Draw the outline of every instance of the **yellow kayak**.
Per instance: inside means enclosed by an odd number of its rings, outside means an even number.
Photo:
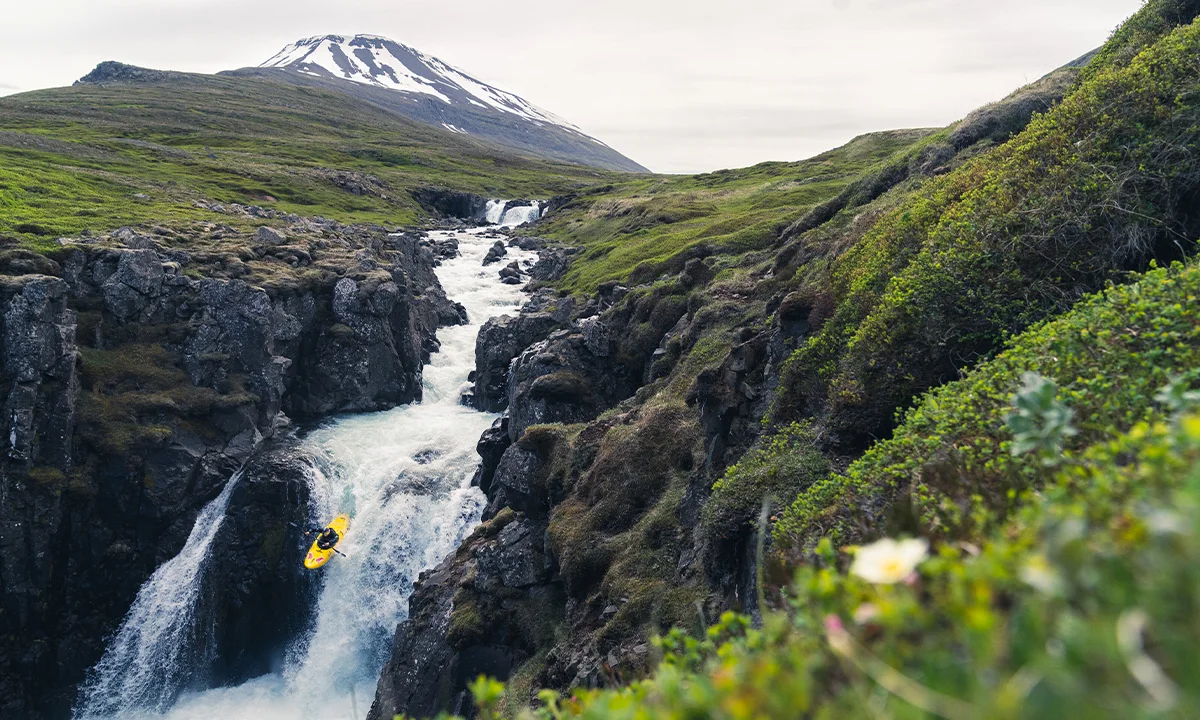
[[[336,542],[326,548],[322,548],[319,540],[313,543],[307,554],[304,564],[307,569],[313,570],[318,569],[328,562],[335,552],[336,545],[345,537],[350,519],[348,515],[343,514],[338,516],[326,527],[336,533]]]

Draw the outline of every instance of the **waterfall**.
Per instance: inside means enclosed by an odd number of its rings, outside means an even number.
[[[345,511],[352,517],[346,538],[338,548],[345,552],[326,565],[314,625],[289,651],[282,671],[237,686],[183,694],[166,712],[166,719],[291,720],[298,717],[347,718],[357,697],[360,717],[366,714],[398,623],[407,617],[407,603],[417,576],[453,551],[478,522],[486,499],[470,482],[479,461],[474,445],[496,417],[458,404],[474,365],[474,347],[480,325],[492,316],[516,311],[525,298],[518,287],[500,284],[495,268],[482,267],[482,259],[497,237],[482,229],[458,234],[432,233],[434,239],[457,238],[461,255],[442,264],[436,271],[449,297],[465,305],[470,324],[438,330],[441,347],[423,373],[424,401],[384,412],[340,417],[310,432],[302,441],[318,460],[320,471],[313,474],[311,494],[316,514],[324,519]],[[76,718],[131,717],[130,708],[161,710],[170,702],[118,704],[110,701],[120,686],[96,683],[87,690],[88,703]],[[183,596],[200,588],[166,587],[151,580],[138,596]],[[215,527],[203,546],[191,544],[169,565],[181,562],[195,566],[205,555]],[[530,263],[537,255],[510,247],[508,258]],[[221,517],[225,510],[220,498],[202,514]],[[145,633],[140,642],[153,646],[164,641]],[[142,675],[153,679],[160,670],[149,663]]]
[[[541,210],[540,203],[535,201],[532,205],[515,207],[506,209],[500,221],[500,225],[508,227],[513,227],[538,220],[541,215]]]
[[[486,219],[489,224],[505,227],[513,227],[538,220],[542,214],[541,204],[536,200],[530,205],[508,207],[508,201],[500,200],[489,200],[486,209]]]
[[[486,220],[489,224],[496,225],[500,224],[502,219],[507,201],[503,200],[488,200],[486,207]]]
[[[201,511],[181,552],[156,570],[139,591],[129,612],[101,660],[92,671],[81,692],[81,701],[75,717],[86,718],[126,716],[134,710],[165,710],[173,702],[196,668],[205,664],[205,654],[211,651],[211,638],[203,637],[204,631],[196,626],[195,610],[202,591],[203,576],[209,549],[223,522],[230,497],[241,476],[241,469],[229,479],[220,494]]]

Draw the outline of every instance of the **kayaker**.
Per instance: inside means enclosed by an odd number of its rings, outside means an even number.
[[[334,547],[340,541],[340,537],[336,531],[332,528],[327,527],[321,531],[316,540],[317,547],[324,551]]]

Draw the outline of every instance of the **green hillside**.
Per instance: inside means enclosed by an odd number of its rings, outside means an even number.
[[[867,136],[813,160],[692,177],[617,183],[580,194],[538,231],[584,249],[559,287],[565,294],[632,285],[612,317],[631,317],[617,346],[627,353],[664,306],[688,309],[647,375],[655,379],[619,408],[639,422],[621,426],[622,458],[647,458],[685,443],[708,449],[714,433],[677,420],[669,443],[649,430],[658,417],[729,401],[755,348],[786,341],[785,361],[741,392],[753,401],[769,392],[766,411],[734,421],[758,422],[757,441],[733,450],[735,462],[712,476],[695,529],[681,520],[691,511],[676,468],[659,478],[649,463],[627,463],[640,484],[662,488],[604,528],[586,498],[624,497],[632,480],[591,469],[553,512],[548,526],[571,591],[576,557],[604,579],[585,602],[637,608],[598,626],[571,626],[565,646],[591,642],[615,651],[658,634],[661,663],[646,679],[610,689],[543,693],[532,714],[540,718],[841,717],[942,718],[1193,717],[1198,711],[1196,583],[1200,384],[1200,274],[1192,257],[1200,231],[1200,20],[1200,2],[1154,0],[1116,32],[1084,69],[1065,69],[944,130]],[[699,551],[720,570],[756,541],[760,622],[733,613],[698,638],[686,632],[711,604],[713,587],[675,574],[694,530]],[[481,680],[474,689],[484,713],[520,705],[538,668],[522,668],[515,689]],[[600,422],[564,430],[584,437],[606,430]],[[726,396],[701,387],[734,376]],[[916,536],[931,543],[893,547],[888,539]],[[638,587],[661,587],[661,599],[636,594]],[[575,440],[576,464],[588,448]],[[884,567],[907,568],[888,580]]]
[[[412,223],[423,213],[409,191],[428,184],[499,197],[550,197],[606,180],[607,173],[573,165],[525,158],[457,134],[404,119],[346,94],[253,78],[162,73],[142,81],[79,85],[0,98],[0,235],[40,247],[57,237],[110,230],[122,225],[225,218],[195,206],[196,201],[252,204],[307,216],[325,216],[345,222]],[[337,171],[371,175],[361,189],[350,191],[338,185]]]
[[[638,177],[594,188],[574,198],[539,227],[539,231],[566,243],[587,249],[562,284],[568,290],[589,292],[607,280],[644,282],[679,270],[677,258],[700,247],[734,255],[769,247],[782,231],[816,207],[843,192],[854,179],[912,146],[926,143],[933,130],[902,130],[865,135],[838,149],[797,163],[770,162],[747,168],[680,177]]]

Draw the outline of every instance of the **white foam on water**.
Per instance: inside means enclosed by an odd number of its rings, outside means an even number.
[[[488,200],[486,207],[485,219],[489,224],[505,227],[514,227],[538,220],[542,214],[541,202],[534,201],[532,205],[510,207],[506,208],[507,200]]]
[[[174,701],[176,693],[198,666],[212,660],[205,655],[212,646],[203,636],[205,629],[197,627],[195,611],[202,589],[203,574],[209,549],[223,522],[230,497],[241,476],[240,469],[226,484],[222,492],[201,511],[181,552],[156,570],[141,588],[130,610],[99,663],[95,666],[81,692],[81,699],[76,718],[124,717],[136,709],[164,710]]]
[[[164,717],[173,720],[279,720],[299,718],[349,718],[354,706],[360,719],[369,711],[378,675],[388,656],[397,624],[407,617],[407,603],[416,577],[451,553],[478,522],[486,499],[470,482],[480,460],[474,445],[497,416],[461,406],[459,400],[474,366],[475,339],[482,323],[493,316],[516,312],[525,297],[518,287],[500,284],[496,268],[482,266],[483,257],[496,239],[483,229],[460,233],[432,233],[433,239],[458,238],[461,256],[445,262],[436,272],[449,297],[465,305],[470,324],[438,330],[441,349],[423,370],[424,401],[378,413],[341,417],[311,432],[303,441],[319,458],[322,470],[314,475],[312,493],[316,516],[325,520],[342,511],[353,516],[339,555],[325,567],[314,627],[290,649],[284,671],[233,687],[184,694],[169,708],[140,702],[136,695],[125,695],[121,685],[97,684],[88,695],[97,711],[76,717]],[[179,592],[151,579],[138,595],[152,604]],[[154,577],[173,564],[195,564],[206,555],[211,538],[167,564]],[[146,653],[148,678],[156,672],[154,658],[171,652],[148,634],[143,641],[158,647]],[[536,254],[510,247],[508,257],[524,263],[534,260]],[[220,497],[204,511],[222,517],[225,509]]]
[[[510,208],[505,211],[499,225],[506,227],[514,227],[538,220],[541,216],[541,207],[539,202],[535,201],[532,205]]]
[[[486,207],[486,222],[497,226],[500,222],[504,213],[504,209],[507,201],[503,200],[488,200]]]

